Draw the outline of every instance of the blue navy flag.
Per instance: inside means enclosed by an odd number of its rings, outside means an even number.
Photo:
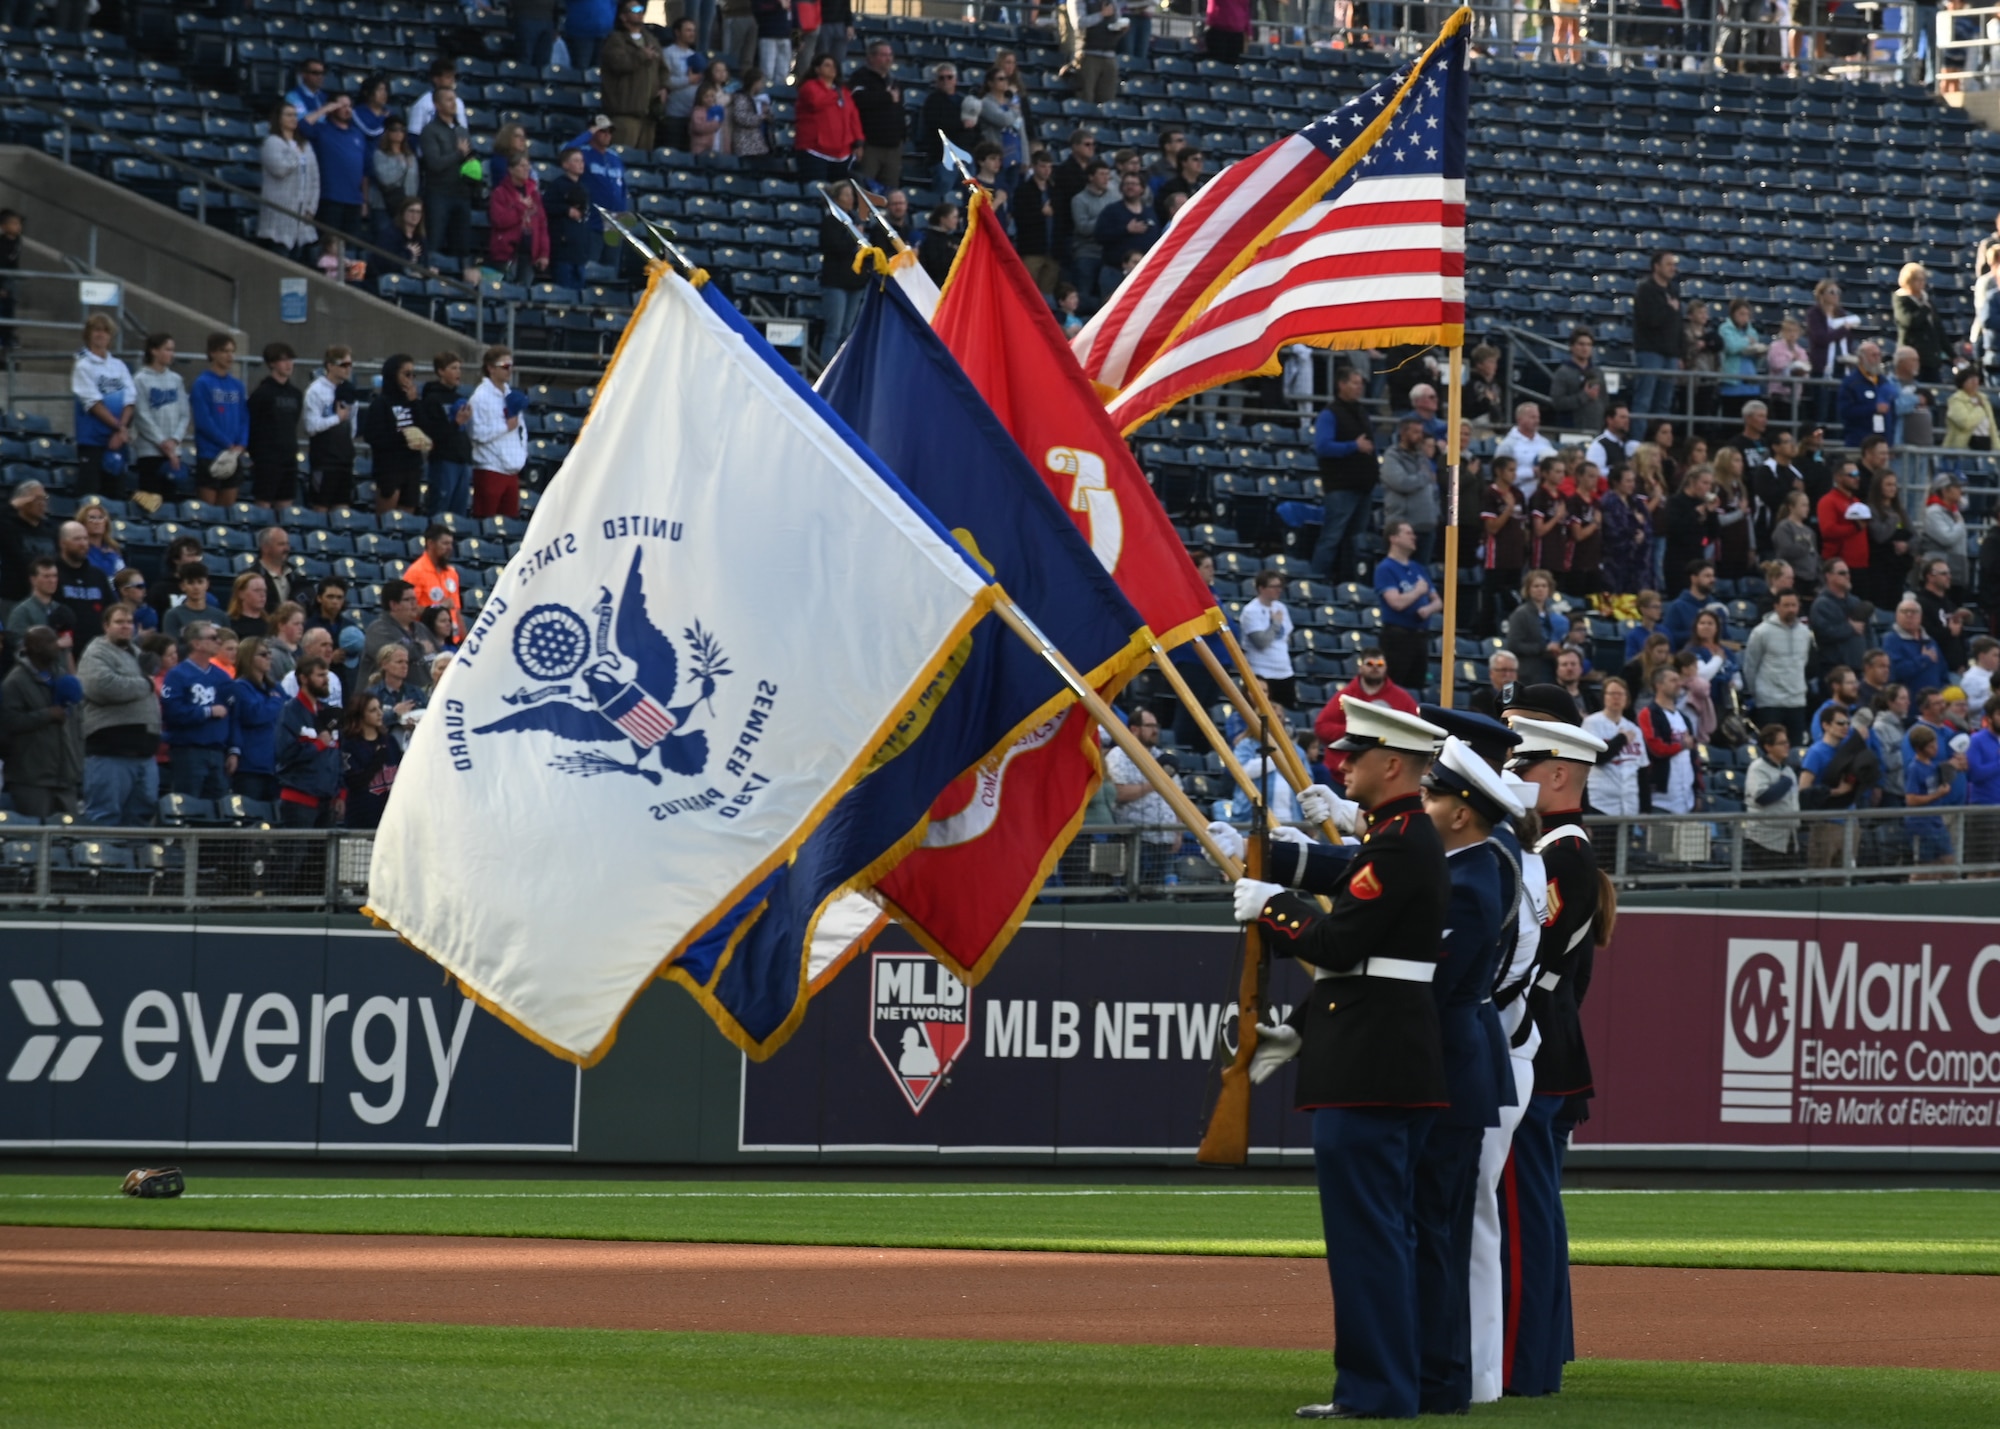
[[[1093,729],[1066,686],[1036,651],[991,621],[973,632],[933,688],[922,724],[892,746],[798,852],[667,973],[696,995],[733,1041],[758,1058],[776,1049],[802,1018],[809,993],[809,948],[816,926],[849,890],[883,887],[876,899],[962,974],[971,974],[1011,931],[1102,778]],[[868,292],[856,328],[820,383],[820,396],[906,484],[1095,687],[1116,688],[1147,659],[1151,633],[967,377],[898,285],[877,283]],[[933,856],[974,858],[979,872],[945,889],[898,866]]]
[[[694,955],[749,891],[768,885],[854,785],[920,723],[939,670],[953,668],[997,595],[988,575],[717,294],[659,270],[621,344],[578,442],[440,684],[403,764],[374,848],[368,911],[455,975],[466,991],[551,1051],[587,1065],[608,1050],[623,1011],[667,962]],[[917,814],[964,766],[909,780]]]

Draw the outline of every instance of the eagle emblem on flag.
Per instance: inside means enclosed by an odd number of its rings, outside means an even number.
[[[719,680],[733,674],[715,637],[697,622],[685,631],[694,698],[675,706],[681,660],[672,638],[655,624],[647,606],[642,551],[635,550],[619,596],[604,586],[594,607],[595,632],[579,611],[560,604],[543,604],[528,611],[515,627],[510,650],[517,665],[535,684],[502,697],[518,710],[475,729],[474,734],[545,732],[572,743],[626,743],[630,760],[595,750],[568,751],[549,761],[552,768],[583,777],[614,773],[636,775],[658,786],[662,774],[646,764],[653,754],[666,772],[689,776],[703,773],[709,756],[706,732],[686,727],[703,707],[713,712],[712,698]]]

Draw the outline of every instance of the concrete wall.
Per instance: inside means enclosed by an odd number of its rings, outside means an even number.
[[[403,350],[423,360],[448,347],[474,359],[478,350],[474,341],[359,290],[329,282],[298,265],[91,174],[22,146],[0,146],[0,205],[21,210],[32,238],[86,262],[94,245],[96,269],[181,307],[214,316],[217,326],[232,326],[244,334],[246,356],[272,341],[285,341],[305,358],[334,343],[345,343],[367,359]],[[301,325],[280,322],[280,279],[304,276],[309,280],[308,317]],[[182,339],[182,349],[199,351],[199,334]]]

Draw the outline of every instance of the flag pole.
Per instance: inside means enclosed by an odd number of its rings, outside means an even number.
[[[1261,791],[1235,756],[1233,750],[1162,648],[1156,642],[1152,647],[1153,662],[1177,697],[1188,711],[1237,784],[1250,798],[1254,806],[1264,803]]]
[[[1004,598],[996,602],[993,609],[1006,626],[1047,661],[1093,717],[1168,804],[1226,879],[1233,882],[1242,876],[1242,866],[1218,845],[1208,832],[1204,818],[1180,788],[1069,661],[1012,601]]]
[[[1300,792],[1309,785],[1303,760],[1292,741],[1285,721],[1278,716],[1262,684],[1248,665],[1247,657],[1231,630],[1225,628],[1219,632],[1241,677],[1244,691],[1255,707],[1271,737],[1271,741],[1279,756],[1279,761]]]
[[[1461,505],[1460,482],[1461,449],[1462,371],[1463,344],[1449,348],[1447,414],[1447,522],[1445,531],[1443,580],[1444,584],[1443,633],[1441,657],[1440,702],[1444,708],[1453,707],[1459,592],[1459,564]]]
[[[1266,727],[1264,719],[1239,688],[1236,680],[1207,646],[1204,638],[1192,642],[1206,669],[1253,734],[1261,738]],[[1278,731],[1272,741],[1280,771],[1296,792],[1302,792],[1312,783],[1282,724],[1278,721]],[[1340,835],[1331,821],[1325,821],[1320,827],[1329,842],[1340,842]],[[1231,638],[1230,643],[1237,662],[1248,673],[1242,655]],[[1249,679],[1250,688],[1256,689],[1255,679]],[[1227,637],[1229,633],[1225,630],[1219,633]]]

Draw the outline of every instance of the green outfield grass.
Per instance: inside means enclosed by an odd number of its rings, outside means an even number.
[[[1321,1254],[1316,1194],[1308,1188],[896,1184],[892,1183],[339,1180],[195,1178],[188,1195],[177,1201],[135,1201],[118,1195],[111,1177],[0,1175],[0,1224],[477,1235],[1040,1250],[1305,1256]],[[1573,1257],[1578,1263],[2000,1273],[2000,1193],[1976,1191],[1827,1192],[1581,1192],[1566,1197]]]
[[[1316,1352],[630,1332],[17,1313],[0,1315],[0,1413],[12,1427],[141,1423],[287,1426],[621,1424],[878,1429],[882,1426],[1199,1426],[1210,1429],[1290,1423],[1293,1406],[1327,1396],[1331,1357]],[[1603,1428],[1730,1425],[1730,1429],[1909,1429],[1991,1423],[2000,1410],[2000,1376],[1923,1371],[1589,1362],[1574,1366],[1560,1397],[1479,1407],[1475,1417],[1496,1423]]]

